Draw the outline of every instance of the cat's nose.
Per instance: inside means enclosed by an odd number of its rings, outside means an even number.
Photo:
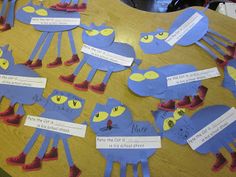
[[[109,120],[107,122],[107,127],[110,128],[112,127],[112,122],[113,121]]]

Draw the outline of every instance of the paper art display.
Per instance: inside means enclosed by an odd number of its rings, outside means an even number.
[[[175,20],[172,24],[168,31],[160,28],[153,32],[141,33],[140,42],[140,46],[144,53],[149,54],[158,54],[169,51],[176,45],[185,46],[189,46],[193,44],[197,45],[210,55],[215,62],[221,67],[223,67],[227,64],[228,60],[235,58],[236,54],[236,43],[235,43],[228,39],[224,36],[209,28],[209,24],[208,17],[204,13],[204,11],[200,11],[192,8],[188,8],[181,13]],[[210,48],[203,44],[202,41],[206,42],[210,47]],[[215,52],[223,57],[223,59],[218,57]],[[228,54],[223,50],[224,49],[228,49]]]
[[[34,96],[37,95],[42,95],[44,89],[42,88],[38,88],[30,87],[22,85],[11,85],[15,83],[13,81],[9,79],[10,80],[6,81],[12,84],[4,83],[0,82],[1,89],[0,90],[0,100],[3,96],[11,100],[10,106],[4,111],[0,113],[0,119],[4,120],[4,122],[10,125],[15,125],[15,126],[20,124],[20,121],[23,117],[25,113],[24,112],[23,105],[30,105],[35,103]],[[8,50],[8,45],[5,46],[1,47],[0,48],[0,80],[1,80],[9,76],[13,76],[34,77],[36,78],[40,76],[35,72],[28,68],[23,65],[17,64],[14,63],[14,59],[12,55],[12,51]],[[19,104],[17,110],[14,110],[16,104]],[[24,82],[23,80],[19,82]]]
[[[162,100],[158,107],[164,110],[173,110],[177,107],[182,108],[195,109],[203,104],[205,98],[208,90],[205,86],[201,85],[201,81],[198,81],[171,86],[167,86],[167,77],[182,74],[184,73],[196,71],[196,69],[193,65],[179,64],[174,65],[170,65],[157,68],[153,66],[145,70],[141,70],[136,66],[132,68],[132,72],[128,80],[128,86],[131,91],[140,96],[151,96]],[[181,100],[179,101],[176,103],[177,100]]]
[[[90,26],[91,30],[84,30],[82,34],[82,38],[84,43],[88,48],[92,48],[91,53],[87,53],[83,52],[83,47],[82,51],[84,55],[83,59],[71,75],[62,75],[58,78],[62,81],[73,85],[75,89],[82,91],[87,91],[89,87],[93,91],[100,94],[104,93],[108,81],[110,77],[113,72],[117,72],[125,70],[130,67],[114,62],[113,57],[111,61],[103,59],[112,55],[119,55],[128,59],[131,60],[131,66],[133,61],[137,63],[135,52],[132,46],[124,43],[114,42],[115,36],[115,31],[110,27],[103,24],[97,27],[93,22]],[[91,70],[86,80],[80,83],[73,84],[77,75],[81,72],[80,71],[85,64],[91,65]],[[97,71],[101,71],[106,72],[106,74],[101,84],[95,85],[91,85],[92,78],[93,78]],[[96,53],[92,51],[94,51],[99,51]]]
[[[6,31],[12,28],[10,27],[13,27],[14,23],[14,12],[15,8],[16,0],[3,0],[2,9],[1,7],[0,16],[0,31]],[[7,7],[9,3],[9,9],[7,13]]]
[[[216,160],[212,167],[212,171],[216,172],[222,169],[228,162],[224,155],[220,152],[221,148],[224,148],[230,153],[232,160],[230,167],[230,170],[236,172],[236,153],[229,145],[229,143],[234,143],[235,135],[235,129],[236,125],[235,120],[235,108],[234,113],[223,117],[221,116],[231,109],[227,106],[221,105],[212,105],[204,108],[196,112],[191,118],[185,115],[185,109],[176,109],[175,112],[171,112],[160,110],[154,111],[153,115],[155,119],[157,127],[159,128],[163,138],[166,138],[178,144],[183,145],[191,142],[190,139],[195,140],[199,138],[203,142],[205,137],[205,143],[195,146],[194,150],[202,154],[213,153],[216,158]],[[194,139],[191,138],[199,131],[202,133]],[[229,119],[233,119],[234,123],[228,124]],[[220,116],[221,120],[217,122],[215,122]],[[215,133],[214,137],[211,135]]]
[[[55,160],[58,158],[58,140],[62,140],[64,147],[68,163],[70,170],[69,177],[80,177],[81,171],[73,162],[68,143],[68,138],[70,138],[70,135],[55,132],[41,129],[37,128],[31,138],[28,142],[24,149],[18,156],[14,157],[10,157],[6,159],[6,162],[11,165],[17,165],[22,166],[23,171],[31,171],[40,170],[42,165],[42,161],[46,161]],[[40,115],[43,117],[58,120],[70,122],[74,122],[75,119],[80,116],[85,101],[75,95],[70,93],[57,90],[54,90],[50,96],[46,99],[40,96],[36,99],[39,104],[44,107],[45,111]],[[25,164],[27,154],[28,154],[40,135],[44,137],[44,140],[38,153],[34,160],[30,164]],[[51,141],[53,141],[52,147],[50,151],[46,153],[48,147]]]
[[[60,0],[59,3],[58,3],[54,5],[50,6],[51,9],[61,11],[74,12],[79,11],[77,12],[82,12],[86,10],[87,6],[87,0],[82,0],[81,4],[79,4],[79,0]]]
[[[153,126],[149,122],[133,121],[131,111],[123,104],[117,100],[110,98],[105,105],[97,104],[91,116],[90,122],[90,126],[96,135],[100,137],[109,137],[111,138],[115,136],[124,137],[130,136],[133,137],[138,136],[136,137],[145,136],[158,136],[158,134]],[[120,176],[125,177],[126,175],[126,168],[128,164],[131,164],[133,167],[135,177],[138,177],[138,173],[137,168],[139,162],[142,166],[143,176],[150,177],[150,174],[148,164],[148,158],[156,152],[156,148],[144,149],[135,149],[131,148],[131,149],[126,148],[122,149],[117,148],[113,149],[98,149],[102,155],[106,160],[106,167],[104,177],[111,177],[112,167],[114,162],[120,163],[121,167],[121,171]]]
[[[231,91],[236,98],[236,60],[230,60],[227,65],[224,71],[224,78],[223,83],[222,83],[224,87]]]

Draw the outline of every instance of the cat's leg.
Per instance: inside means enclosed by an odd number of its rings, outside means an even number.
[[[0,112],[0,117],[4,119],[5,117],[6,119],[6,116],[14,115],[14,109],[16,102],[15,101],[11,101],[10,104],[6,110],[2,112]]]
[[[47,149],[50,142],[50,140],[51,138],[46,136],[37,155],[37,157],[35,157],[35,158],[31,163],[23,165],[22,168],[23,170],[28,171],[33,171],[40,170],[41,168],[41,162],[44,155]]]
[[[109,160],[107,160],[106,165],[105,172],[104,173],[104,177],[110,177],[111,175],[113,164],[113,162]]]
[[[214,147],[213,148],[212,146],[211,151],[216,158],[216,160],[211,169],[212,171],[217,172],[221,170],[228,162],[227,160],[219,150],[218,148]]]
[[[36,129],[36,130],[31,138],[28,142],[23,151],[24,152],[21,152],[18,156],[12,157],[7,158],[6,161],[8,164],[15,165],[23,165],[25,162],[26,156],[32,148],[37,139],[40,134],[40,130],[38,129]]]
[[[219,33],[209,28],[208,31],[208,33],[210,33],[220,38],[226,42],[233,46],[236,46],[236,43],[227,38]]]
[[[134,177],[138,177],[138,164],[133,164],[133,175]]]
[[[236,152],[226,143],[224,143],[224,147],[230,154],[232,159],[231,163],[230,168],[231,171],[234,172],[236,171]]]
[[[58,147],[59,137],[60,136],[56,135],[55,136],[53,139],[53,143],[52,147],[49,152],[44,155],[43,160],[46,161],[57,160],[58,158]]]
[[[200,41],[196,42],[196,46],[197,45],[203,49],[203,50],[209,54],[219,67],[224,68],[225,66],[226,64],[227,66],[227,61],[222,60],[217,57],[217,55],[216,55],[206,46],[200,42],[198,42]]]
[[[143,176],[144,177],[150,177],[150,169],[149,171],[148,161],[146,160],[142,160],[144,161],[141,161]]]
[[[57,49],[57,55],[56,59],[52,62],[48,64],[47,65],[48,68],[54,68],[58,66],[62,65],[61,52],[61,44],[62,36],[62,32],[58,32],[58,36]]]
[[[2,28],[0,28],[1,31],[6,31],[12,28],[10,27],[13,27],[14,23],[14,16],[15,6],[16,0],[11,0],[10,2],[10,6],[7,17],[6,16],[6,20]]]
[[[39,50],[43,44],[48,35],[48,32],[43,32],[37,42],[28,60],[24,63],[23,64],[23,65],[28,66],[30,66],[32,62]]]
[[[49,33],[41,50],[39,54],[39,58],[32,64],[31,64],[28,66],[32,69],[41,68],[42,66],[42,61],[48,50],[51,43],[53,37],[55,33],[53,32],[49,32]]]
[[[91,81],[95,74],[97,70],[93,68],[92,68],[89,74],[88,75],[87,79],[84,81],[80,83],[75,84],[73,85],[75,89],[82,91],[87,91],[89,87],[89,85],[91,82]]]
[[[62,139],[64,146],[65,151],[68,163],[70,167],[70,172],[69,176],[72,177],[79,177],[81,175],[81,171],[74,163],[72,159],[72,158],[69,147],[67,140],[68,139]]]
[[[68,60],[64,62],[64,65],[69,66],[75,64],[73,63],[78,63],[80,60],[77,54],[77,53],[74,40],[72,30],[68,31],[68,36],[71,48],[72,53],[72,57]]]
[[[5,118],[4,121],[6,124],[15,126],[19,126],[21,120],[24,116],[25,112],[22,104],[19,104],[19,106],[15,114],[12,115]]]
[[[0,25],[5,24],[5,20],[6,20],[4,16],[6,12],[8,1],[9,0],[4,0],[2,6],[2,8],[0,12]]]
[[[126,172],[127,164],[124,162],[120,162],[120,177],[126,177]]]

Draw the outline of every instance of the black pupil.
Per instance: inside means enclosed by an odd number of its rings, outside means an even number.
[[[99,113],[98,114],[97,112],[96,117],[99,117]]]
[[[163,33],[162,31],[161,33],[158,34],[162,36],[163,34]]]
[[[144,36],[144,39],[147,40],[148,38],[148,36]]]
[[[113,110],[116,111],[118,110],[118,107],[117,107]]]
[[[170,120],[168,122],[169,127],[173,127],[174,126],[174,122]]]
[[[179,110],[181,111],[178,111],[178,113],[180,116],[184,115],[184,111],[183,110]]]
[[[73,105],[76,106],[77,102],[78,101],[73,100]]]
[[[7,64],[5,63],[4,61],[3,65]]]
[[[57,101],[60,101],[61,100],[61,96],[57,96]]]

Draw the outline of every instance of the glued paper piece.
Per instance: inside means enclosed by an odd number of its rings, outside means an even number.
[[[114,63],[119,64],[123,66],[131,66],[135,58],[127,57],[110,52],[100,49],[90,46],[86,44],[84,44],[81,50],[82,52],[92,56],[97,57],[104,60]]]
[[[45,88],[46,86],[47,79],[46,78],[32,77],[12,76],[14,75],[0,75],[0,84],[5,85],[21,86],[24,87],[41,88]]]
[[[135,136],[131,137],[131,136],[108,137],[102,137],[98,136],[97,138],[96,136],[96,148],[99,149],[144,149],[161,148],[161,140],[160,136]]]
[[[33,17],[31,20],[30,24],[35,25],[80,25],[80,18],[47,18],[37,17]]]
[[[206,142],[212,138],[227,127],[231,124],[236,121],[236,112],[235,108],[232,108],[215,120],[199,131],[186,141],[188,142],[188,143],[194,151],[196,149]]]
[[[85,125],[78,124],[69,122],[63,121],[47,118],[34,116],[28,115],[27,117],[24,125],[41,129],[57,132],[65,134],[72,135],[85,138],[86,130],[87,126]]]
[[[198,81],[205,80],[211,78],[217,77],[221,75],[220,74],[217,68],[213,68],[197,71],[186,73],[178,75],[174,75],[174,76],[167,77],[167,85],[168,87],[183,84]]]

